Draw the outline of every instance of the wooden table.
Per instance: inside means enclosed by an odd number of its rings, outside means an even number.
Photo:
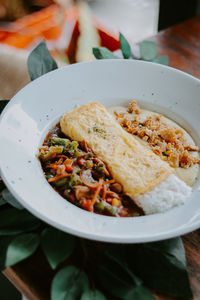
[[[175,68],[182,70],[199,78],[200,78],[200,16],[199,16],[180,24],[172,27],[159,33],[151,39],[157,43],[160,54],[169,56],[169,65]],[[2,272],[14,285],[16,288],[30,300],[48,300],[49,298],[50,285],[54,272],[49,267],[40,251],[38,251],[33,257],[11,268],[8,268]],[[183,239],[185,247],[191,283],[194,295],[194,300],[200,299],[200,229],[194,232],[183,236]],[[161,295],[157,295],[158,300],[172,300],[172,297],[166,297]]]

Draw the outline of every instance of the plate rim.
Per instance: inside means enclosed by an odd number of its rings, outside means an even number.
[[[143,235],[141,238],[137,237],[120,239],[119,237],[108,237],[99,235],[95,235],[90,233],[76,232],[72,229],[68,227],[68,232],[74,235],[81,237],[98,241],[118,243],[132,243],[149,242],[161,240],[166,239],[188,233],[200,227],[200,218],[199,221],[196,221],[189,226],[177,229],[170,230],[170,232],[161,235],[159,234],[145,238],[145,241]],[[55,221],[51,219],[46,218],[43,214],[33,208],[23,199],[16,193],[11,182],[7,179],[1,167],[1,176],[3,180],[7,187],[18,201],[30,212],[37,217],[47,223],[61,230],[66,232],[65,228],[61,224],[55,223]],[[35,80],[29,83],[14,96],[9,102],[6,106],[2,113],[0,117],[0,123],[4,116],[10,108],[17,100],[20,94],[23,93],[24,88],[31,85],[36,84],[36,82],[40,81],[41,77],[48,76],[53,73],[58,72],[64,68],[74,68],[74,66],[80,65],[99,63],[103,62],[101,60],[93,62],[85,62],[72,65],[66,66],[43,75]],[[179,73],[185,77],[185,76],[192,80],[195,80],[200,85],[200,80],[193,76],[180,70],[167,66],[159,65],[158,68],[169,69],[174,72]],[[148,64],[156,66],[155,63],[139,61],[134,61],[134,63],[141,64]],[[122,61],[126,63],[124,59],[118,59],[118,61]],[[116,61],[115,59],[109,61]],[[132,61],[128,59],[129,63]]]

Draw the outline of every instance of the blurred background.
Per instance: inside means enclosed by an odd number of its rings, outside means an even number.
[[[158,30],[162,29],[191,17],[198,13],[200,9],[200,1],[198,0],[156,0],[87,0],[94,14],[110,25],[115,26],[125,27],[128,32],[134,36],[133,31],[127,26],[130,25],[138,25],[136,26],[148,24],[148,27],[155,29],[158,24]],[[37,11],[50,5],[56,3],[66,6],[70,3],[76,4],[79,1],[73,0],[33,0],[0,0],[0,21],[13,21],[35,11]],[[133,23],[126,24],[122,21],[130,22],[131,18]],[[159,23],[157,22],[159,15]]]
[[[45,40],[52,55],[57,62],[59,66],[77,62],[86,61],[94,59],[92,52],[92,47],[99,46],[106,47],[113,52],[119,48],[119,31],[121,31],[133,46],[138,42],[154,35],[159,31],[194,16],[200,12],[200,0],[100,0],[0,0],[0,99],[9,99],[21,88],[29,82],[26,64],[27,57],[30,52],[41,40]]]
[[[9,99],[21,88],[29,81],[26,64],[27,57],[30,52],[41,40],[45,40],[52,55],[57,62],[59,66],[77,62],[93,60],[92,47],[103,46],[114,52],[119,48],[119,31],[121,31],[133,46],[138,42],[154,35],[159,31],[177,23],[181,22],[199,13],[200,9],[200,0],[100,0],[0,0],[0,66],[1,70],[0,77],[0,99]]]

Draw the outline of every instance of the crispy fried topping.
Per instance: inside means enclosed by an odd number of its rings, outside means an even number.
[[[129,103],[128,113],[129,111],[129,113],[133,113],[140,114],[140,109],[136,101],[133,101]]]
[[[129,105],[128,111],[129,112],[123,116],[123,119],[119,120],[122,127],[129,133],[137,136],[149,144],[154,153],[160,156],[163,160],[168,161],[171,167],[178,168],[176,167],[187,168],[195,164],[200,164],[200,159],[193,156],[192,157],[191,153],[199,150],[197,146],[191,145],[185,145],[184,133],[183,130],[177,128],[162,121],[160,116],[155,115],[151,115],[147,117],[145,121],[141,123],[138,119],[138,115],[140,114],[140,109],[136,101],[132,101]],[[128,113],[133,113],[137,115],[132,119]]]

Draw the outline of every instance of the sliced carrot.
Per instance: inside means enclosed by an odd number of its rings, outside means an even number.
[[[55,162],[56,165],[60,165],[63,160],[61,157],[59,160]]]
[[[104,173],[106,176],[110,176],[110,174],[106,168],[104,169]]]
[[[68,156],[64,155],[57,155],[56,157],[60,158],[64,158],[68,159]]]
[[[49,164],[51,165],[47,165],[46,168],[58,169],[59,167],[59,165],[55,164]]]
[[[72,175],[70,174],[65,174],[63,175],[59,175],[52,178],[48,179],[48,182],[53,182],[58,180],[62,178],[69,177]]]
[[[115,181],[113,178],[112,180],[104,181],[103,183],[104,185],[114,183]]]
[[[93,206],[95,203],[99,194],[103,183],[103,179],[101,177],[99,180],[99,184],[96,190],[92,199],[91,205]]]

